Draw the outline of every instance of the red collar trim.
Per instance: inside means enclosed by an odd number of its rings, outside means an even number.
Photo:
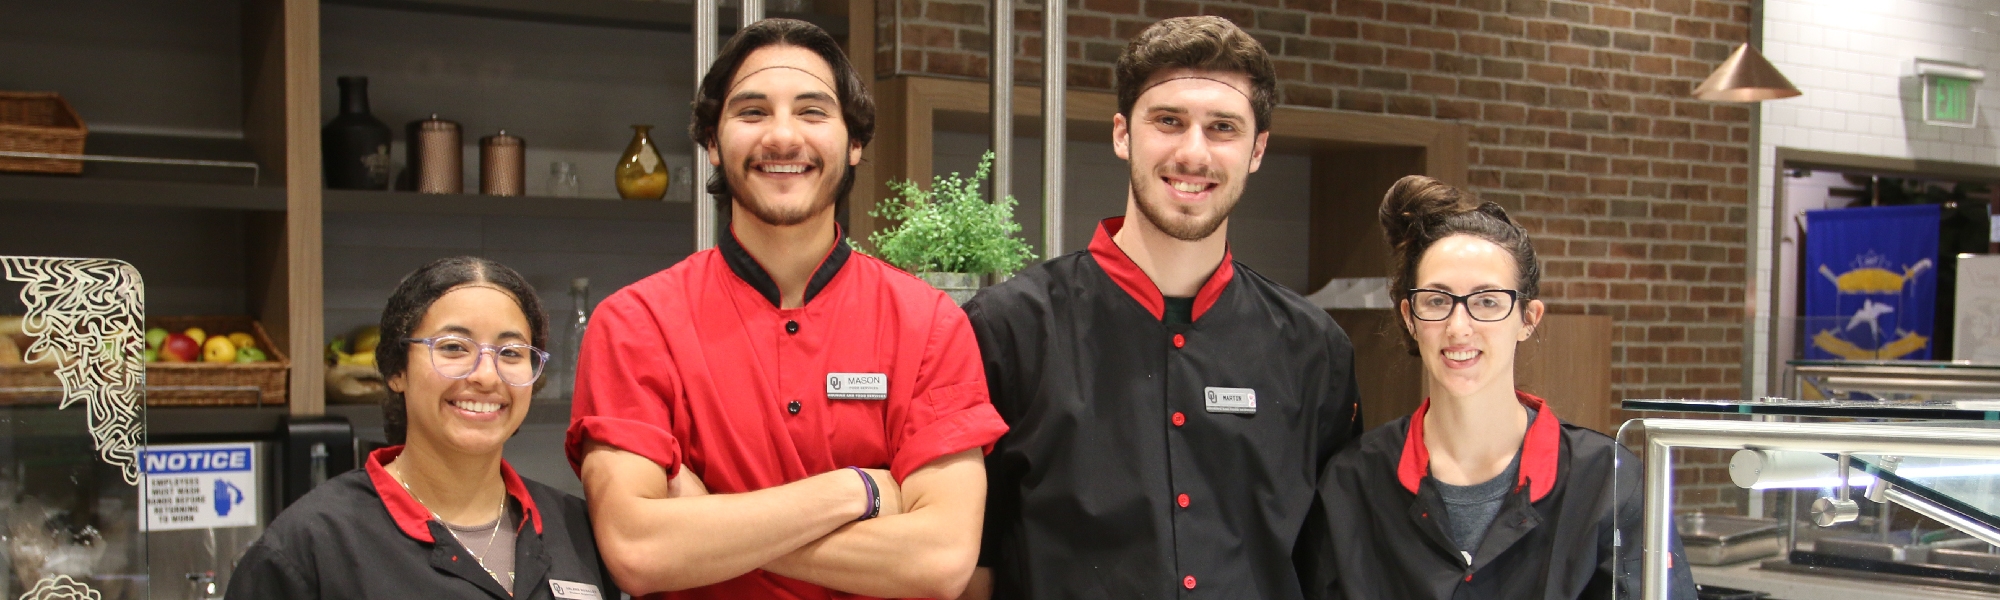
[[[1550,493],[1555,486],[1560,449],[1560,424],[1553,411],[1542,398],[1516,390],[1516,396],[1520,403],[1537,411],[1537,417],[1525,435],[1522,448],[1521,464],[1516,489],[1523,485],[1530,486],[1530,502],[1539,501]],[[1422,479],[1428,475],[1429,454],[1424,442],[1423,424],[1430,402],[1427,397],[1410,418],[1410,422],[1397,473],[1401,485],[1412,494],[1418,493]]]
[[[1164,297],[1152,280],[1116,243],[1112,236],[1121,230],[1125,216],[1102,219],[1089,245],[1089,252],[1112,280],[1130,296],[1148,310],[1156,320],[1164,318]],[[1220,295],[1234,276],[1233,253],[1226,249],[1222,262],[1197,293],[1191,318],[1196,321],[1219,300]]]
[[[428,526],[433,514],[412,496],[386,469],[385,465],[394,460],[403,451],[404,446],[399,445],[377,449],[370,453],[366,468],[372,484],[400,530],[407,536],[425,543],[437,543]],[[523,481],[507,462],[501,461],[501,475],[508,495],[521,506],[526,517],[522,525],[532,524],[537,535],[542,534],[542,521],[537,508]]]

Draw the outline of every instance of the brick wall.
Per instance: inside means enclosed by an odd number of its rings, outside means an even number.
[[[1751,113],[1747,107],[1694,101],[1689,91],[1750,34],[1751,12],[1748,0],[1594,0],[1583,2],[1532,0],[1248,0],[1217,2],[1178,0],[1069,0],[1068,83],[1072,88],[1110,90],[1112,68],[1125,40],[1159,18],[1200,14],[1221,15],[1246,28],[1272,53],[1281,79],[1280,100],[1286,105],[1464,121],[1471,129],[1467,186],[1481,197],[1501,203],[1529,228],[1546,263],[1545,296],[1554,311],[1610,315],[1614,320],[1614,398],[1741,397],[1748,209],[1751,187]],[[987,3],[958,0],[878,0],[878,77],[902,74],[979,78],[987,77]],[[1040,80],[1040,2],[1018,2],[1016,74],[1023,83]],[[1719,499],[1741,495],[1719,487],[1703,494]],[[1683,481],[1706,487],[1716,483],[1697,476]]]

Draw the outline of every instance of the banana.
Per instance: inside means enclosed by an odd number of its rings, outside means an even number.
[[[13,340],[12,336],[4,333],[0,333],[0,365],[16,365],[23,364],[20,350]]]

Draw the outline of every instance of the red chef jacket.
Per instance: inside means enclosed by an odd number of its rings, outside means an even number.
[[[990,449],[1007,428],[990,404],[979,350],[964,312],[938,289],[877,259],[852,252],[842,235],[810,279],[801,308],[781,309],[779,291],[768,274],[731,234],[717,245],[607,297],[596,308],[581,349],[566,451],[573,467],[579,467],[587,441],[598,441],[647,457],[674,475],[683,465],[693,469],[712,493],[739,493],[772,487],[848,466],[890,469],[898,481],[935,459],[972,448]],[[651,598],[850,598],[854,596],[758,570],[720,584]]]

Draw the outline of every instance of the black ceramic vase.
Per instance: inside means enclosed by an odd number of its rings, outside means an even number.
[[[392,136],[389,128],[370,113],[366,77],[345,76],[337,78],[341,97],[339,114],[324,127],[322,133],[322,151],[324,175],[327,187],[331,189],[389,190],[391,178],[390,148]]]

